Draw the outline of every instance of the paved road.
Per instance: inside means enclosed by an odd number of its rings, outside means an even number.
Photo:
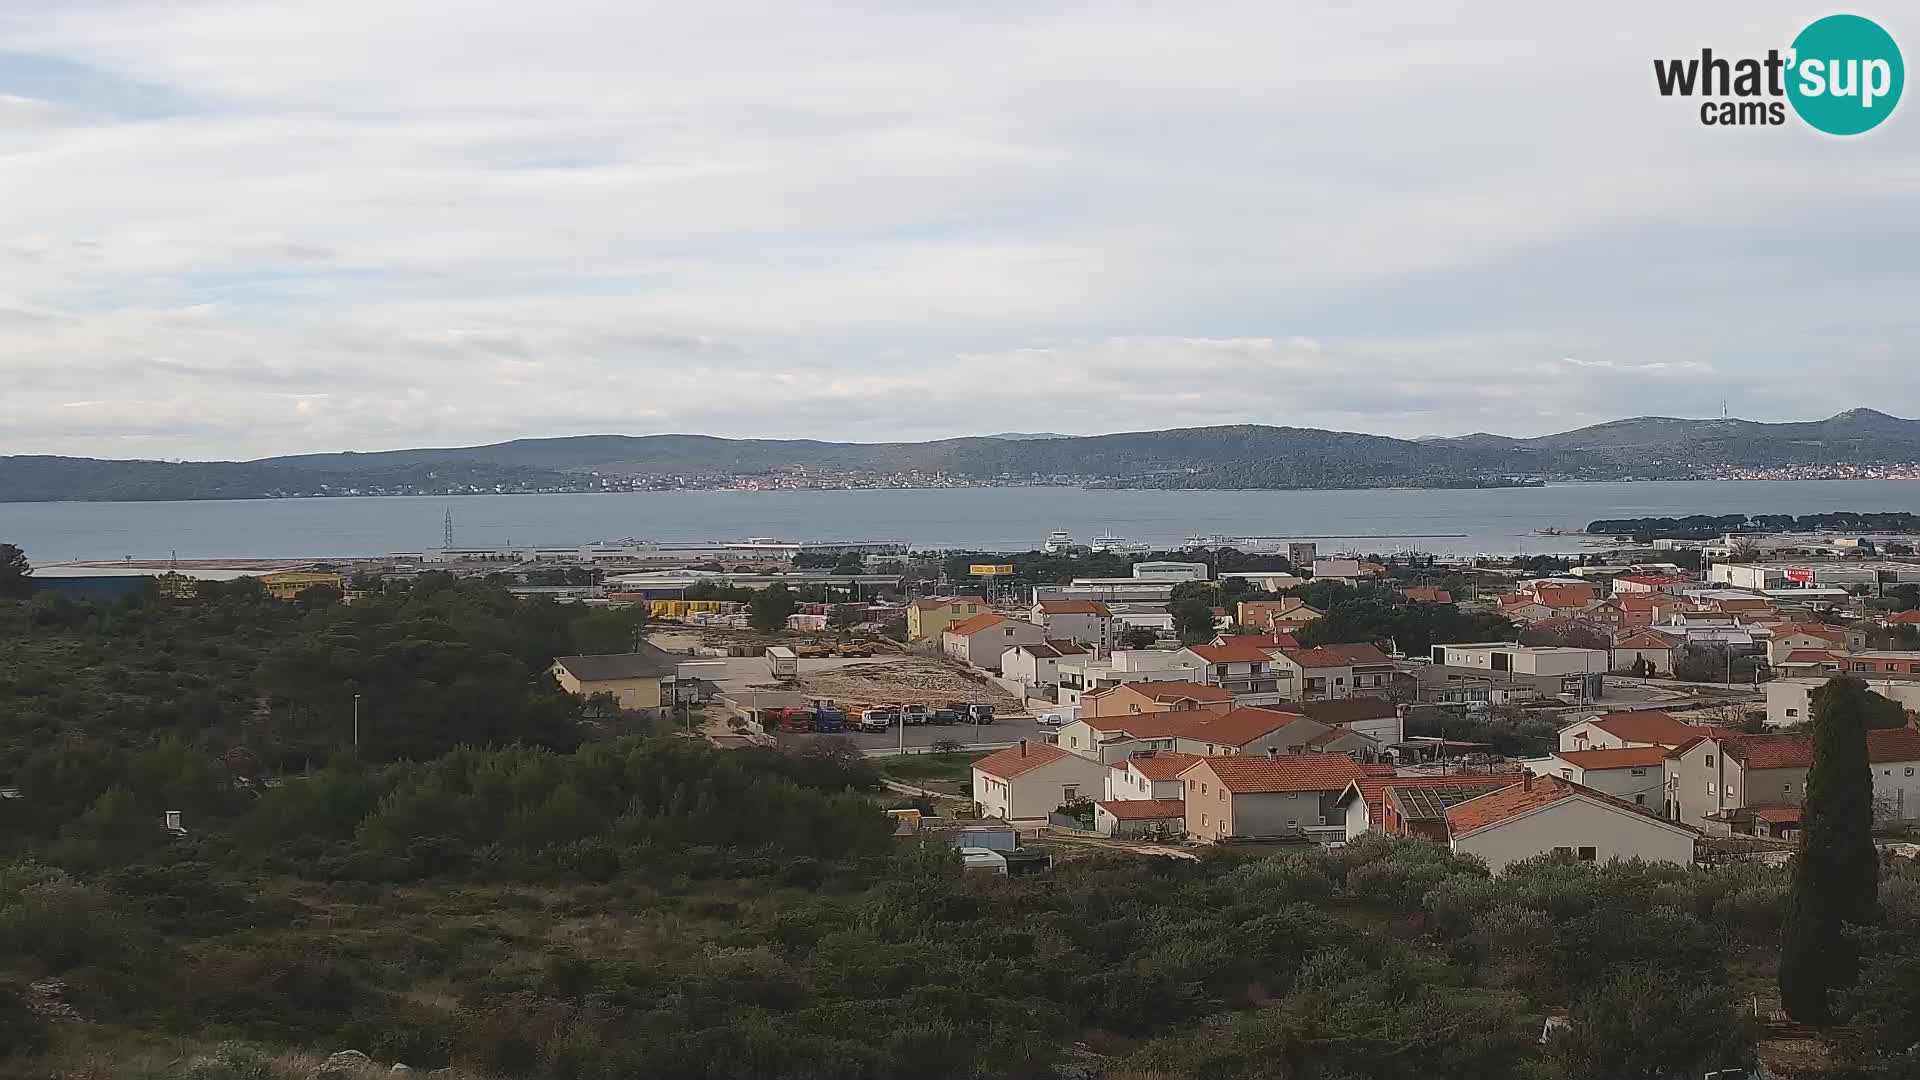
[[[964,724],[947,726],[919,725],[896,728],[883,735],[854,732],[845,733],[869,756],[882,756],[899,752],[904,729],[904,745],[909,752],[926,750],[939,741],[950,740],[960,743],[966,750],[991,750],[1013,745],[1023,738],[1043,742],[1055,729],[1042,727],[1032,720],[1001,719],[991,724],[979,725]]]

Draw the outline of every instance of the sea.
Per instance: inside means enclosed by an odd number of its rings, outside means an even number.
[[[228,501],[0,503],[0,541],[20,545],[35,564],[111,559],[301,559],[374,557],[440,546],[449,511],[457,546],[568,545],[627,538],[681,543],[769,536],[789,540],[887,540],[921,549],[1032,550],[1054,531],[1066,531],[1083,544],[1102,534],[1159,548],[1177,547],[1190,535],[1315,540],[1324,552],[1427,552],[1445,555],[1570,553],[1588,549],[1579,533],[1593,519],[1731,513],[1920,512],[1920,480],[1581,482],[1530,488],[1289,491],[1091,490],[1067,487],[900,489],[825,491],[710,491],[561,494],[300,498]]]

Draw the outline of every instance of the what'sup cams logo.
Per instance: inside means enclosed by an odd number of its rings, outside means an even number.
[[[1831,135],[1854,135],[1869,131],[1884,121],[1899,103],[1904,83],[1904,67],[1897,43],[1879,24],[1858,15],[1839,14],[1822,18],[1803,29],[1785,52],[1770,48],[1764,58],[1728,59],[1705,47],[1698,58],[1653,60],[1656,85],[1662,97],[1702,98],[1698,115],[1703,126],[1783,125],[1789,106],[1809,126]]]

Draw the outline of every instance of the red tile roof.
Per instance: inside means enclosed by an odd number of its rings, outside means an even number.
[[[1665,649],[1670,650],[1676,647],[1674,643],[1663,635],[1650,629],[1642,629],[1628,635],[1615,643],[1615,648],[1645,650]]]
[[[1650,746],[1615,749],[1602,749],[1578,751],[1555,751],[1553,756],[1577,767],[1589,770],[1602,770],[1622,768],[1641,768],[1663,765],[1667,752],[1664,746]]]
[[[946,633],[968,636],[1007,621],[1005,616],[995,613],[988,612],[973,616],[947,628]]]
[[[1321,723],[1336,727],[1363,721],[1393,717],[1398,710],[1394,703],[1382,698],[1366,696],[1357,696],[1349,698],[1310,702],[1289,702],[1262,707],[1268,710],[1306,717]]]
[[[1227,790],[1236,794],[1274,793],[1313,791],[1339,791],[1365,776],[1351,758],[1343,754],[1308,754],[1254,755],[1205,758],[1182,774],[1190,777],[1196,770],[1210,769]]]
[[[1457,838],[1576,796],[1583,796],[1631,812],[1663,827],[1692,832],[1688,827],[1656,817],[1645,808],[1569,780],[1553,776],[1543,776],[1516,783],[1447,808],[1446,817],[1449,834]]]
[[[1452,594],[1447,590],[1434,587],[1410,587],[1405,590],[1404,597],[1408,603],[1424,603],[1449,604],[1453,602]]]
[[[1078,599],[1048,599],[1039,601],[1036,606],[1045,615],[1066,615],[1070,614],[1093,615],[1105,617],[1111,616],[1111,610],[1101,602]]]
[[[1360,763],[1359,767],[1367,777],[1391,777],[1395,775],[1395,767],[1387,763]]]
[[[1845,655],[1828,650],[1816,649],[1791,649],[1782,663],[1791,664],[1805,664],[1835,662],[1844,661]]]
[[[1224,688],[1203,685],[1187,680],[1166,680],[1153,682],[1127,683],[1121,685],[1133,689],[1154,701],[1162,703],[1183,700],[1210,703],[1230,702],[1233,694]]]
[[[1638,593],[1615,594],[1612,600],[1624,611],[1651,611],[1661,600],[1653,595]]]
[[[1142,800],[1119,800],[1101,801],[1096,804],[1116,819],[1125,820],[1145,820],[1184,817],[1184,799],[1146,799]]]
[[[1594,726],[1624,741],[1654,744],[1671,747],[1703,734],[1710,734],[1714,729],[1697,727],[1683,723],[1664,711],[1644,710],[1611,713],[1592,718]]]
[[[1308,649],[1286,651],[1285,655],[1303,669],[1323,669],[1353,666],[1354,662],[1345,653],[1338,651],[1332,646],[1322,646]]]
[[[1912,610],[1894,613],[1887,617],[1886,622],[1890,625],[1907,625],[1920,624],[1920,609]]]
[[[1221,745],[1239,747],[1300,721],[1300,717],[1259,708],[1239,708],[1223,714],[1207,714],[1197,719],[1191,731],[1183,733],[1184,737],[1202,740]]]
[[[1257,644],[1247,640],[1246,635],[1228,639],[1226,645],[1198,645],[1188,646],[1188,650],[1210,664],[1245,663],[1265,662],[1272,659],[1267,650],[1278,647],[1271,644]]]
[[[1126,760],[1116,763],[1114,767],[1120,769],[1132,768],[1150,781],[1166,781],[1176,779],[1180,773],[1201,759],[1201,755],[1166,751],[1148,751],[1129,756]]]
[[[1327,652],[1343,657],[1346,662],[1355,666],[1390,665],[1393,659],[1371,643],[1325,644],[1315,651]]]
[[[1720,733],[1715,736],[1725,754],[1751,769],[1811,768],[1813,754],[1813,737],[1805,734],[1766,734]],[[1868,760],[1874,764],[1920,761],[1920,731],[1909,728],[1872,730],[1866,733]]]
[[[1845,630],[1840,627],[1824,624],[1796,623],[1784,623],[1773,627],[1776,637],[1796,635],[1812,636],[1844,644],[1846,637]]]
[[[1051,744],[1023,740],[1021,744],[1001,750],[975,762],[974,769],[1004,780],[1013,778],[1056,761],[1075,756]]]
[[[1292,635],[1284,633],[1264,633],[1262,634],[1247,634],[1221,637],[1214,642],[1214,647],[1228,647],[1248,645],[1263,649],[1275,649],[1298,648],[1298,642]],[[1263,652],[1263,659],[1267,655]]]
[[[1673,575],[1632,575],[1620,577],[1614,580],[1650,586],[1672,585],[1684,583],[1692,579]]]

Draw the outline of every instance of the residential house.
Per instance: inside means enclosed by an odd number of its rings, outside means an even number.
[[[1417,836],[1442,842],[1447,841],[1444,810],[1450,805],[1509,785],[1522,779],[1519,773],[1478,774],[1458,773],[1448,775],[1366,776],[1351,783],[1334,804],[1343,816],[1346,840],[1350,842],[1369,831],[1399,836]]]
[[[1271,702],[1297,697],[1291,685],[1283,686],[1281,681],[1292,677],[1275,663],[1279,650],[1248,635],[1227,639],[1228,644],[1187,646],[1182,652],[1201,668],[1201,680],[1208,685],[1225,689],[1244,700]]]
[[[1635,859],[1688,865],[1692,863],[1697,831],[1656,816],[1631,803],[1561,777],[1528,775],[1515,784],[1456,803],[1444,810],[1449,843],[1455,853],[1478,855],[1496,875],[1515,862],[1555,851],[1588,862]]]
[[[1316,558],[1312,564],[1312,575],[1315,580],[1338,580],[1353,585],[1363,574],[1361,560],[1349,558]]]
[[[611,695],[621,709],[655,715],[670,704],[670,695],[662,686],[673,681],[677,671],[677,659],[652,645],[642,643],[638,650],[627,653],[556,657],[549,669],[563,691],[585,698],[603,694]]]
[[[1177,799],[1183,796],[1183,786],[1179,778],[1180,773],[1198,761],[1201,756],[1173,751],[1145,751],[1131,754],[1111,764],[1102,796],[1107,801]]]
[[[1565,726],[1559,730],[1559,749],[1566,751],[1658,746],[1670,750],[1714,729],[1686,724],[1661,710],[1635,710],[1590,715]]]
[[[1920,608],[1905,611],[1890,613],[1884,616],[1881,621],[1882,625],[1892,629],[1902,626],[1920,626]]]
[[[1841,626],[1829,626],[1822,623],[1782,623],[1771,629],[1775,632],[1766,642],[1766,663],[1779,667],[1796,651],[1821,651],[1825,653],[1845,653],[1847,649],[1847,630]]]
[[[1100,801],[1095,804],[1095,830],[1102,835],[1118,839],[1177,839],[1185,835],[1186,828],[1184,800],[1176,798],[1115,801]]]
[[[1275,600],[1240,601],[1236,606],[1235,621],[1241,625],[1271,632],[1292,633],[1325,614],[1296,597],[1283,597]]]
[[[1197,681],[1205,665],[1182,650],[1115,650],[1103,660],[1090,653],[1080,657],[1062,657],[1056,664],[1059,680],[1058,703],[1062,705],[1078,704],[1085,693],[1132,682],[1165,681]]]
[[[1060,729],[1057,744],[1071,752],[1092,755],[1107,763],[1119,762],[1142,751],[1174,751],[1202,756],[1251,754],[1272,750],[1294,753],[1309,751],[1315,740],[1333,729],[1304,717],[1255,708],[1218,712],[1208,709],[1187,709],[1112,716],[1084,716]]]
[[[1276,652],[1274,666],[1283,701],[1313,701],[1343,698],[1353,694],[1354,664],[1348,654],[1333,646],[1322,646],[1314,648]]]
[[[1812,694],[1827,683],[1832,674],[1840,671],[1831,660],[1816,673],[1809,672],[1803,676],[1789,676],[1773,679],[1765,684],[1767,696],[1767,726],[1772,727],[1788,727],[1808,723],[1812,716]],[[1920,680],[1900,678],[1866,679],[1868,686],[1873,692],[1897,702],[1910,714],[1920,711]],[[1779,669],[1784,672],[1793,669],[1788,665],[1781,665]],[[1827,658],[1832,654],[1819,654]]]
[[[1920,651],[1904,650],[1855,650],[1847,658],[1846,670],[1851,674],[1870,679],[1905,678],[1920,676]]]
[[[1078,658],[1088,655],[1088,650],[1074,641],[1050,639],[1039,643],[1017,645],[1004,650],[999,667],[1003,677],[1028,687],[1057,686],[1060,680],[1058,665],[1063,658]]]
[[[1848,656],[1847,652],[1818,649],[1796,649],[1789,652],[1785,658],[1771,664],[1777,676],[1787,679],[1814,679],[1822,683],[1832,676],[1846,671]],[[1808,714],[1801,711],[1798,720],[1781,721],[1781,723],[1796,723],[1804,721]]]
[[[1639,670],[1643,660],[1655,675],[1672,675],[1673,662],[1677,647],[1673,640],[1649,627],[1628,632],[1613,642],[1611,669],[1617,672],[1633,672]]]
[[[1813,738],[1806,734],[1749,734],[1727,731],[1702,736],[1670,751],[1667,756],[1667,814],[1675,820],[1705,828],[1727,811],[1772,806],[1796,806],[1804,803],[1807,772],[1812,765]],[[1885,820],[1920,820],[1920,731],[1910,728],[1872,730],[1867,733],[1867,755],[1873,776],[1876,817]]]
[[[1307,741],[1306,748],[1309,752],[1346,754],[1358,762],[1380,762],[1388,759],[1388,745],[1360,732],[1344,728],[1330,728]]]
[[[982,815],[1012,822],[1042,820],[1061,805],[1101,794],[1108,768],[1095,759],[1068,752],[1050,744],[1021,739],[1017,745],[999,751],[973,763],[972,793]]]
[[[909,604],[907,610],[907,631],[909,640],[920,641],[924,640],[939,641],[946,630],[952,625],[991,611],[991,607],[983,597],[971,595],[947,597],[925,597],[916,599]]]
[[[948,656],[982,670],[998,672],[1006,649],[1023,644],[1041,644],[1045,639],[1045,630],[1037,624],[1023,620],[1011,619],[1001,614],[988,612],[977,615],[948,627],[941,637],[943,650]]]
[[[1396,673],[1394,660],[1372,643],[1325,644],[1313,650],[1305,650],[1289,654],[1289,658],[1305,671],[1306,700],[1314,700],[1311,666],[1302,654],[1309,652],[1334,658],[1339,662],[1332,666],[1348,668],[1347,694],[1333,693],[1327,697],[1334,698],[1355,694],[1383,692],[1390,686]]]
[[[1117,635],[1120,628],[1111,609],[1104,603],[1093,600],[1069,598],[1036,600],[1029,613],[1029,620],[1045,628],[1047,639],[1077,642],[1102,653],[1109,651],[1117,644]]]
[[[1225,689],[1176,680],[1128,683],[1087,693],[1080,698],[1081,718],[1108,717],[1199,709],[1220,713],[1230,711],[1234,704],[1233,694]]]
[[[1413,586],[1405,589],[1403,593],[1404,600],[1408,603],[1449,604],[1453,603],[1453,597],[1448,590],[1430,586]]]
[[[1335,754],[1293,754],[1207,757],[1182,772],[1187,835],[1208,842],[1280,837],[1315,830],[1307,835],[1328,835],[1320,831],[1332,824],[1344,835],[1344,823],[1334,803],[1352,782],[1366,775],[1350,758]]]
[[[1613,749],[1559,750],[1545,757],[1521,762],[1534,775],[1561,777],[1643,807],[1663,810],[1665,801],[1667,747],[1654,745]]]
[[[1334,729],[1353,731],[1383,745],[1396,744],[1405,740],[1404,713],[1394,702],[1374,696],[1356,696],[1342,699],[1305,702],[1293,702],[1263,707],[1268,711],[1302,716]]]

